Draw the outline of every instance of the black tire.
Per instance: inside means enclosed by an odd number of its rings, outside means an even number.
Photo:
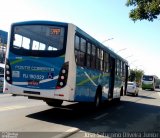
[[[124,87],[121,87],[120,94],[120,96],[123,96],[124,95],[123,88]]]
[[[49,106],[58,107],[60,107],[62,105],[63,101],[61,100],[49,100],[45,101]]]
[[[100,108],[102,100],[102,91],[101,87],[98,87],[96,93],[95,99],[94,102],[94,106],[96,109]]]

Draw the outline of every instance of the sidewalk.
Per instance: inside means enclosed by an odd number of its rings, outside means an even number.
[[[0,97],[4,97],[11,96],[13,94],[8,94],[1,92],[0,93]]]
[[[157,92],[160,97],[160,89],[156,89],[155,91]]]

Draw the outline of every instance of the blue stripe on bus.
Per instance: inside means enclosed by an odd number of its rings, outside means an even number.
[[[99,71],[89,69],[80,67],[77,67],[76,85],[75,100],[75,101],[88,102],[94,101],[96,90],[98,85],[105,86],[103,85],[109,84],[109,74],[107,73],[103,73]]]

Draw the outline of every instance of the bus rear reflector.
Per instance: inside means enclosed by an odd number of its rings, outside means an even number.
[[[6,59],[5,73],[5,80],[10,84],[12,84],[12,73],[10,63],[8,59]]]
[[[60,89],[66,86],[68,77],[68,76],[69,62],[65,62],[67,63],[64,63],[60,71],[57,83],[56,88],[56,89]]]

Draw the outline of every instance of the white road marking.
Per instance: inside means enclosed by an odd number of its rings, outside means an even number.
[[[12,106],[0,107],[0,112],[3,111],[13,110],[18,109],[25,108],[27,106],[21,106],[17,105],[19,106]]]
[[[121,109],[124,108],[124,106],[120,106],[116,108],[119,110]]]
[[[110,113],[105,113],[103,114],[98,116],[92,119],[97,120],[98,120],[108,115]],[[123,108],[124,108],[124,106],[120,106],[116,108],[118,109],[116,110],[119,110]]]
[[[104,113],[104,114],[98,116],[92,119],[97,120],[98,120],[102,118],[103,118],[103,117],[108,115],[108,113]]]
[[[73,128],[69,129],[62,133],[52,137],[53,138],[62,138],[69,137],[71,135],[76,133],[80,131],[80,129],[76,128]]]
[[[72,128],[70,129],[69,129],[66,131],[64,132],[73,132],[78,130],[78,128]]]
[[[0,98],[5,97],[11,97],[12,95],[12,94],[0,93]]]

